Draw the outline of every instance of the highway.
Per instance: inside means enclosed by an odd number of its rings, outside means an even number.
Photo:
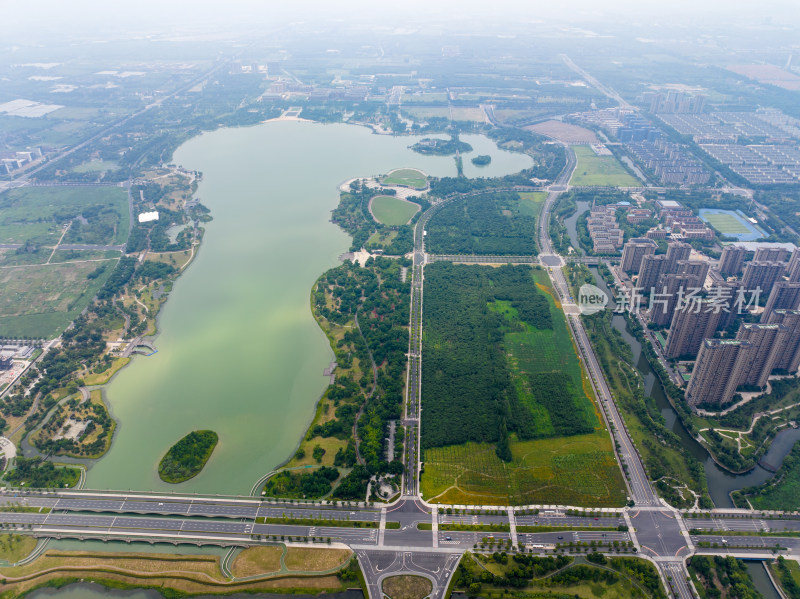
[[[668,507],[635,507],[613,511],[596,511],[587,516],[570,515],[565,508],[544,507],[536,514],[528,507],[481,510],[455,507],[458,513],[446,514],[442,506],[433,511],[417,498],[402,499],[391,505],[337,502],[275,502],[246,497],[80,491],[6,490],[0,494],[0,524],[3,528],[42,537],[139,541],[201,545],[248,546],[280,541],[340,542],[351,546],[359,557],[372,593],[386,576],[403,572],[421,574],[434,580],[434,595],[441,598],[459,554],[491,539],[494,544],[510,542],[541,552],[558,544],[595,542],[600,548],[633,543],[641,555],[655,562],[676,597],[693,597],[682,561],[692,553],[729,554],[759,558],[772,555],[776,545],[794,553],[800,551],[800,538],[780,536],[781,531],[800,532],[800,517],[788,515],[763,515],[759,512],[693,514],[689,518]],[[564,529],[550,532],[526,532],[523,526],[559,526]],[[450,525],[485,525],[489,530],[445,530]],[[317,519],[316,523],[267,522],[263,519]],[[710,531],[704,535],[689,534],[689,529]],[[778,536],[757,536],[766,531]],[[13,513],[7,509],[26,509]],[[387,529],[386,522],[397,523]]]
[[[414,230],[407,380],[404,411],[405,441],[403,459],[406,469],[400,498],[391,504],[367,504],[363,502],[271,501],[250,497],[87,490],[5,490],[0,493],[0,526],[39,537],[116,539],[235,546],[307,540],[324,544],[329,540],[348,544],[358,556],[372,599],[382,599],[381,583],[385,577],[402,573],[423,575],[433,582],[432,598],[444,598],[448,583],[462,553],[489,538],[540,552],[557,544],[594,542],[602,547],[612,543],[633,544],[640,556],[653,560],[674,597],[690,599],[696,595],[688,583],[684,560],[696,551],[753,556],[770,555],[776,545],[800,552],[800,537],[757,536],[765,532],[800,531],[800,519],[781,514],[771,519],[756,511],[718,512],[686,516],[662,502],[654,491],[588,339],[562,269],[565,258],[553,252],[548,224],[556,199],[565,191],[577,161],[568,147],[565,168],[549,189],[538,226],[539,263],[546,269],[559,296],[577,346],[618,449],[633,506],[596,512],[584,517],[566,513],[570,506],[531,506],[509,507],[450,506],[453,513],[445,514],[445,506],[429,506],[423,502],[419,491],[423,309],[424,268],[430,257],[425,254],[425,228],[431,216],[448,203],[481,193],[454,194],[435,203],[419,219]],[[560,527],[550,532],[527,532],[529,526]],[[481,526],[481,530],[447,530],[458,526]],[[710,534],[691,534],[692,529]],[[442,257],[469,260],[464,256]]]
[[[560,195],[569,189],[568,183],[576,164],[575,154],[566,145],[567,161],[565,168],[552,185],[541,214],[538,230],[540,252],[539,261],[545,268],[559,297],[581,357],[601,406],[606,425],[611,431],[620,463],[625,465],[623,471],[632,501],[638,510],[630,516],[643,555],[662,560],[657,562],[664,584],[673,584],[671,590],[675,596],[681,599],[690,599],[695,595],[686,582],[687,573],[684,561],[690,552],[686,529],[676,511],[662,507],[662,503],[651,485],[640,457],[628,432],[579,316],[580,312],[572,295],[562,269],[564,259],[553,252],[549,231],[552,208]]]

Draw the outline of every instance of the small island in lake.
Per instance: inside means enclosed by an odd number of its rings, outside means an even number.
[[[210,457],[218,441],[218,436],[216,432],[209,430],[197,430],[188,434],[172,446],[161,460],[158,467],[159,477],[164,481],[170,483],[179,483],[190,479],[199,474]]]
[[[479,155],[471,159],[472,163],[477,166],[485,166],[491,163],[491,155]]]
[[[458,152],[466,153],[472,151],[473,147],[469,144],[460,140],[456,136],[450,139],[424,138],[411,146],[409,148],[418,153],[426,155],[452,155]]]

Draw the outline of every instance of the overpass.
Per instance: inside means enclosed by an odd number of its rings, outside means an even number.
[[[672,596],[688,599],[696,595],[688,582],[684,560],[695,552],[734,552],[738,555],[759,556],[800,550],[800,538],[780,535],[781,530],[795,531],[800,520],[785,514],[776,514],[766,523],[761,512],[712,512],[711,517],[691,517],[663,503],[654,491],[590,344],[562,270],[564,258],[553,251],[549,236],[549,221],[555,200],[566,191],[576,163],[574,154],[567,148],[567,164],[549,190],[538,225],[539,262],[546,270],[561,301],[580,355],[597,395],[605,422],[613,437],[633,506],[618,510],[602,510],[588,518],[568,515],[569,506],[533,506],[507,507],[497,516],[498,506],[450,506],[462,513],[448,516],[422,500],[419,491],[424,266],[431,256],[425,254],[424,229],[433,214],[448,203],[492,191],[520,190],[516,188],[480,190],[449,195],[428,208],[415,225],[409,324],[409,354],[403,424],[406,428],[403,456],[405,470],[401,498],[390,504],[273,501],[250,497],[65,490],[59,491],[8,490],[0,494],[0,504],[20,504],[24,511],[0,511],[0,524],[8,529],[40,537],[90,539],[245,546],[277,542],[334,542],[348,544],[358,556],[372,599],[381,599],[380,583],[387,575],[415,572],[433,581],[432,598],[443,597],[460,555],[474,546],[489,531],[496,540],[531,549],[571,542],[600,544],[601,550],[612,554],[612,542],[631,543],[639,555],[654,562]],[[482,524],[486,529],[450,530],[453,523]],[[526,532],[525,526],[559,526],[556,532]],[[130,344],[129,351],[146,344],[139,337]],[[529,514],[530,508],[539,508],[547,513]],[[469,258],[458,255],[431,259]],[[526,263],[533,264],[534,257],[525,255]]]

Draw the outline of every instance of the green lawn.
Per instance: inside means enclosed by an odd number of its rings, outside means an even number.
[[[608,186],[631,187],[640,186],[642,183],[628,173],[614,156],[597,156],[589,146],[572,146],[577,158],[577,164],[569,185],[578,186]]]
[[[547,193],[543,192],[522,192],[518,194],[520,195],[519,210],[520,214],[537,218],[541,211],[547,196]]]
[[[366,249],[384,248],[389,246],[398,235],[398,231],[390,229],[380,229],[371,235],[366,244]]]
[[[723,235],[732,235],[749,234],[753,232],[744,225],[733,215],[721,213],[717,214],[709,213],[711,214],[705,214],[703,218],[713,227]]]
[[[778,475],[773,480],[766,483],[754,494],[747,496],[754,509],[765,510],[784,510],[791,511],[800,509],[800,444],[796,444],[790,454],[786,457]]]
[[[55,186],[51,187],[24,187],[10,190],[0,195],[0,243],[24,243],[29,240],[36,245],[55,245],[63,232],[63,226],[72,222],[70,230],[64,239],[64,243],[122,244],[127,241],[130,225],[126,191],[117,187],[77,187]]]
[[[411,187],[417,189],[425,189],[427,185],[427,178],[424,173],[416,169],[399,169],[391,172],[381,180],[384,185],[399,185]]]
[[[374,197],[370,202],[370,209],[376,221],[389,226],[396,226],[405,225],[416,213],[420,209],[419,205],[402,199],[391,196],[380,195]]]
[[[108,161],[98,160],[93,160],[81,164],[73,168],[72,171],[76,173],[97,172],[110,171],[115,170],[118,166],[116,163]]]

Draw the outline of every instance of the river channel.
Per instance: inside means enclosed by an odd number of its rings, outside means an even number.
[[[106,391],[111,410],[119,425],[110,452],[88,470],[87,488],[194,491],[208,493],[249,493],[255,481],[290,457],[312,417],[317,400],[328,383],[323,373],[333,356],[326,339],[312,317],[309,300],[312,284],[325,271],[338,263],[338,256],[349,248],[350,238],[328,219],[338,202],[338,185],[350,178],[381,174],[400,167],[416,167],[434,176],[456,176],[454,157],[421,156],[407,148],[420,137],[375,135],[367,127],[278,121],[252,127],[219,129],[189,140],[176,151],[173,162],[204,174],[196,196],[211,209],[212,218],[196,259],[177,281],[158,319],[157,353],[149,357],[139,356],[116,376]],[[164,484],[157,476],[156,465],[170,446],[192,429],[213,429],[219,434],[220,442],[200,476],[179,485]],[[475,151],[463,157],[467,176],[495,176],[517,172],[534,164],[528,156],[501,150],[485,136],[464,135]],[[482,168],[474,167],[468,158],[479,153],[492,155],[492,164]]]
[[[164,595],[155,590],[124,590],[108,588],[98,584],[81,582],[68,585],[60,589],[46,588],[36,590],[26,596],[30,599],[46,599],[50,597],[56,597],[63,599],[163,599]],[[256,599],[260,598],[279,599],[309,599],[313,597],[317,599],[364,599],[364,593],[357,589],[336,593],[314,595],[261,593],[252,594],[248,593],[239,593],[225,596],[229,599]],[[218,599],[220,595],[199,595],[195,599]]]
[[[668,428],[680,437],[683,444],[704,466],[710,496],[716,507],[734,507],[730,496],[732,491],[763,483],[772,477],[773,473],[759,466],[744,475],[734,475],[717,465],[705,448],[690,435],[682,425],[670,403],[659,380],[651,368],[639,342],[632,334],[623,315],[615,314],[611,323],[621,334],[632,350],[635,364],[644,379],[646,393],[654,399],[659,408]],[[771,464],[780,464],[793,447],[794,443],[800,439],[800,429],[788,429],[777,434],[764,458]],[[589,202],[577,202],[577,212],[564,221],[574,248],[580,247],[577,238],[576,225],[578,217],[589,208]],[[591,268],[598,286],[611,296],[611,291],[595,268]]]

